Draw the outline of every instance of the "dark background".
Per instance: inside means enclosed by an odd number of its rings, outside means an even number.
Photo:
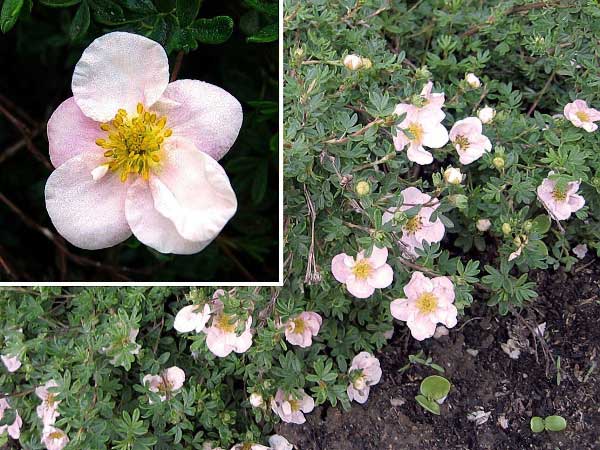
[[[91,25],[86,34],[74,41],[69,38],[69,27],[80,5],[52,8],[34,1],[31,13],[24,9],[14,28],[0,37],[0,281],[276,281],[278,277],[278,148],[277,144],[278,42],[249,42],[249,36],[259,35],[264,27],[276,22],[277,18],[252,1],[204,1],[197,17],[231,16],[234,23],[233,35],[224,43],[212,45],[200,43],[192,50],[189,43],[168,37],[177,31],[175,1],[158,1],[156,15],[142,21],[125,7],[134,0],[123,0],[121,6],[127,18],[134,17],[135,21],[125,24],[106,24],[92,11]],[[133,237],[119,245],[105,250],[87,251],[72,246],[62,239],[52,225],[45,209],[44,185],[53,167],[49,163],[45,123],[56,107],[72,94],[70,88],[73,69],[83,50],[94,38],[114,30],[140,31],[149,25],[158,24],[157,34],[169,50],[171,73],[178,58],[182,58],[178,79],[189,78],[213,83],[227,90],[241,102],[244,110],[244,121],[239,137],[231,150],[220,162],[226,169],[238,198],[238,212],[215,241],[203,251],[191,256],[163,255],[141,244]]]

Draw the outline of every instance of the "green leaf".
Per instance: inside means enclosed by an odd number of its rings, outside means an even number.
[[[256,34],[247,38],[248,42],[260,43],[264,43],[276,41],[279,35],[278,24],[274,23],[267,26],[258,31]]]
[[[440,408],[439,404],[434,401],[429,400],[429,399],[422,395],[416,395],[415,399],[423,408],[432,413],[436,415],[440,415]]]
[[[40,3],[44,5],[52,7],[61,8],[72,6],[77,4],[81,2],[81,0],[40,0]]]
[[[567,423],[565,419],[561,416],[553,415],[554,416],[549,416],[544,419],[544,426],[546,430],[551,431],[557,432],[562,431],[567,428]]]
[[[2,6],[0,13],[0,31],[3,33],[7,33],[16,23],[20,12],[24,4],[24,0],[5,0]]]
[[[426,378],[421,382],[420,389],[421,394],[431,400],[438,400],[442,399],[447,396],[450,390],[451,385],[449,381],[445,378],[438,375],[433,375]]]
[[[195,37],[199,42],[207,44],[219,44],[228,40],[233,32],[233,19],[228,16],[217,16],[210,19],[199,19],[194,22],[193,26]]]
[[[544,429],[544,422],[542,418],[537,416],[535,416],[531,418],[530,422],[530,426],[531,430],[535,433],[539,433],[543,431]]]
[[[16,418],[16,410],[12,409],[5,409],[3,415],[0,419],[0,426],[11,425],[13,424]]]
[[[92,11],[97,22],[108,25],[114,25],[119,24],[125,21],[125,18],[123,10],[119,5],[111,0],[92,0],[90,4]]]
[[[265,0],[244,0],[244,4],[249,7],[255,10],[271,16],[277,16],[278,12],[278,6],[277,2],[273,1],[274,2],[269,2]]]
[[[201,4],[201,0],[177,0],[176,5],[176,11],[180,26],[183,28],[187,27],[191,25],[198,14]]]
[[[533,220],[532,225],[532,230],[542,235],[548,232],[551,225],[551,221],[548,215],[543,214],[538,216]]]
[[[69,28],[69,36],[72,41],[75,41],[82,38],[86,33],[90,25],[90,12],[88,4],[84,1],[80,6],[75,15],[71,24]]]
[[[134,12],[143,13],[151,13],[157,11],[155,6],[151,0],[121,0],[121,4],[127,9]]]

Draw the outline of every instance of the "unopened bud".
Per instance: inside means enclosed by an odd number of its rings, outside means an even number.
[[[505,162],[504,158],[500,157],[495,157],[492,162],[495,168],[499,170],[505,167]]]
[[[476,89],[480,87],[481,86],[481,82],[479,78],[474,74],[472,73],[468,73],[465,77],[465,79],[468,84],[471,88]]]
[[[512,228],[510,224],[508,223],[503,223],[501,229],[502,227],[502,232],[506,235],[510,234],[512,230]]]
[[[348,69],[353,71],[361,69],[363,66],[363,60],[364,59],[359,56],[354,54],[350,54],[345,57],[343,61],[344,66]]]
[[[491,221],[488,219],[479,219],[476,224],[476,228],[481,232],[484,232],[489,230],[491,226]]]
[[[492,122],[496,114],[496,111],[492,108],[488,106],[487,106],[478,111],[478,118],[480,119],[482,123],[486,124]]]
[[[524,222],[523,229],[527,232],[531,231],[533,224],[534,223],[530,220],[528,220]]]
[[[260,407],[263,405],[264,401],[262,395],[261,395],[257,393],[252,393],[249,400],[251,405],[254,407]]]
[[[450,167],[444,171],[444,180],[449,184],[457,185],[461,184],[461,183],[463,179],[463,175],[460,170],[461,169]]]
[[[361,197],[369,194],[371,190],[371,188],[370,184],[366,181],[360,181],[356,184],[355,189],[356,193]]]

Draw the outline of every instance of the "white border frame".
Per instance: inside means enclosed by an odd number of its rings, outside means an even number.
[[[284,278],[283,271],[283,195],[283,122],[283,0],[279,0],[279,137],[279,164],[278,168],[279,172],[278,182],[279,196],[279,228],[278,232],[279,246],[278,244],[279,254],[278,260],[279,268],[279,278],[277,282],[0,282],[0,291],[2,287],[16,287],[61,286],[67,287],[80,286],[103,286],[107,287],[128,286],[217,286],[237,287],[250,286],[282,287]]]

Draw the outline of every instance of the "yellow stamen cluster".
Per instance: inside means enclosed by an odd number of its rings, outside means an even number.
[[[586,112],[582,111],[579,111],[575,113],[575,114],[580,121],[583,122],[587,122],[590,120],[589,116]]]
[[[566,197],[566,193],[561,190],[557,188],[555,188],[552,192],[552,197],[557,201],[565,201],[567,196]]]
[[[421,216],[417,215],[408,220],[404,226],[404,230],[408,233],[410,234],[414,234],[414,233],[422,228],[422,221]]]
[[[63,438],[64,434],[60,431],[56,430],[58,431],[54,431],[47,436],[52,439],[59,439]]]
[[[234,321],[232,316],[225,314],[220,314],[216,320],[216,326],[223,331],[229,333],[234,332],[236,328],[236,322]]]
[[[137,103],[137,116],[130,117],[124,109],[119,109],[113,120],[100,126],[101,130],[108,133],[106,139],[97,139],[96,144],[106,150],[103,155],[110,160],[107,163],[110,170],[120,172],[120,178],[124,183],[130,174],[136,174],[148,179],[152,169],[159,165],[161,158],[161,152],[164,140],[172,135],[172,130],[166,127],[167,117],[159,117],[154,113],[145,110],[143,104]]]
[[[299,317],[292,320],[294,328],[293,329],[293,333],[300,334],[302,334],[305,330],[305,323],[303,319]]]
[[[455,137],[454,143],[459,146],[461,150],[464,150],[468,148],[470,144],[468,139],[465,137],[461,135],[459,135]]]
[[[52,407],[56,401],[56,394],[52,393],[48,393],[46,400],[47,405],[50,407]]]
[[[433,312],[437,309],[437,303],[438,305],[437,297],[433,293],[429,292],[425,292],[419,296],[416,302],[416,306],[422,314],[429,314]]]
[[[298,400],[294,399],[293,399],[288,400],[288,401],[290,405],[291,409],[292,412],[296,412],[300,410],[300,403]]]
[[[369,261],[363,259],[356,262],[352,269],[352,272],[358,280],[363,280],[367,279],[373,270]]]
[[[415,122],[411,122],[408,127],[407,129],[414,138],[412,140],[419,142],[422,140],[424,132],[423,128],[420,124]]]

